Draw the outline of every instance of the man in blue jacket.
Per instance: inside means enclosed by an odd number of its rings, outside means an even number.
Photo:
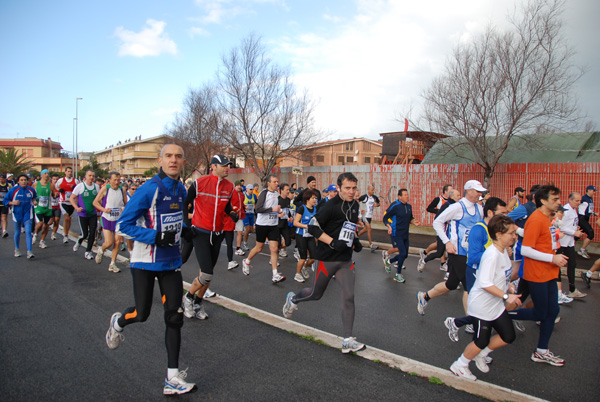
[[[27,185],[28,181],[27,175],[22,174],[17,177],[17,185],[9,190],[4,199],[5,204],[11,207],[15,230],[14,236],[15,248],[14,257],[21,257],[20,248],[20,242],[21,228],[24,227],[25,231],[27,250],[27,259],[35,258],[32,252],[32,227],[34,220],[33,208],[36,204],[37,197],[37,193],[32,187]]]
[[[186,382],[187,370],[179,371],[178,364],[183,322],[183,310],[181,304],[183,293],[183,283],[180,268],[182,264],[179,247],[181,235],[191,242],[191,232],[183,224],[183,203],[186,196],[186,191],[178,176],[185,163],[184,152],[180,146],[173,144],[165,144],[158,159],[160,167],[159,173],[138,189],[127,204],[117,223],[116,232],[128,239],[135,240],[131,256],[131,272],[133,280],[135,305],[126,309],[122,314],[117,312],[112,315],[106,338],[109,349],[116,349],[123,338],[122,331],[126,325],[147,321],[152,305],[154,282],[158,280],[164,307],[164,319],[166,326],[165,340],[168,358],[168,370],[163,391],[164,395],[182,394],[192,391],[196,384]]]

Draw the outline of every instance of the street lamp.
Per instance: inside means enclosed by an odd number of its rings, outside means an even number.
[[[77,96],[76,101],[76,116],[75,121],[76,119],[75,126],[75,160],[76,164],[75,177],[77,177],[78,165],[78,102],[79,100],[83,100],[83,98]]]
[[[76,158],[75,149],[75,130],[76,118],[73,118],[73,145],[72,150],[73,148],[72,162],[73,168],[73,172],[75,172],[75,176],[76,178],[75,161],[76,161],[75,156]]]

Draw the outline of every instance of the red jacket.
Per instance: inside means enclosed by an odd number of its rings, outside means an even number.
[[[245,207],[243,203],[244,199],[244,194],[234,189],[233,193],[231,197],[231,204],[235,211],[238,215],[240,220],[245,218]],[[224,231],[235,231],[235,224],[231,218],[228,214],[223,214],[225,215],[224,220]]]
[[[219,179],[216,175],[211,175],[198,178],[194,183],[195,194],[194,203],[194,210],[192,218],[192,226],[209,231],[222,231],[224,226],[225,208],[230,201],[234,188],[233,183],[225,179]]]

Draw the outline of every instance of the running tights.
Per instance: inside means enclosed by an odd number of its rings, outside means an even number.
[[[83,217],[79,216],[79,220],[81,231],[81,235],[78,240],[80,246],[84,240],[87,239],[87,243],[86,252],[91,252],[96,236],[98,219],[96,215],[89,217]]]
[[[24,227],[25,229],[25,234],[27,250],[28,252],[32,252],[32,226],[33,222],[31,219],[23,222],[14,221],[14,237],[15,249],[19,249],[20,244],[21,228]]]
[[[227,254],[228,262],[234,261],[233,260],[233,255],[234,251],[233,247],[234,235],[235,231],[224,231],[224,238],[226,242],[227,250]]]

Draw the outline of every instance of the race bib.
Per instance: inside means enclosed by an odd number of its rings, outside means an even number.
[[[255,213],[254,212],[254,204],[247,204],[246,207],[246,213],[251,214]]]
[[[121,214],[121,208],[111,208],[110,214],[109,214],[111,218],[115,218],[115,220],[119,218]]]
[[[6,197],[4,196],[8,193],[6,192],[0,192],[0,201],[1,203],[4,199]]]
[[[72,193],[73,192],[68,191],[64,193],[65,195],[65,199],[67,199],[67,200],[71,197]]]
[[[59,202],[58,198],[52,198],[52,207],[57,207],[59,206]]]
[[[160,216],[161,222],[161,232],[164,233],[168,231],[176,231],[175,243],[179,244],[180,240],[183,222],[183,211],[176,212],[167,214],[163,214]]]
[[[278,218],[278,213],[274,212],[270,212],[272,213],[269,213],[268,217],[269,221],[276,221]]]
[[[338,239],[346,242],[346,243],[348,247],[352,247],[354,238],[356,231],[357,225],[354,223],[348,221],[344,222],[344,223],[339,235]]]
[[[374,208],[374,206],[372,205],[368,205],[367,208],[367,214],[373,214]]]
[[[50,205],[49,198],[48,196],[40,196],[38,201],[38,205],[39,207],[46,208]]]
[[[556,233],[556,228],[553,226],[550,227],[550,228],[552,244],[552,250],[557,250],[558,248]]]
[[[461,242],[461,246],[466,250],[468,250],[468,238],[470,233],[470,229],[467,229],[465,232],[465,233]]]

